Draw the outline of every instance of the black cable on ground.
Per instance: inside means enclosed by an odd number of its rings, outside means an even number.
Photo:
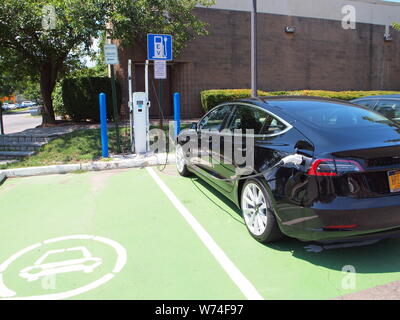
[[[156,97],[157,103],[158,104],[161,117],[162,117],[163,123],[165,123],[166,119],[165,120],[164,112],[163,112],[161,104],[157,95],[156,88],[155,89],[154,81],[152,81],[152,84],[154,92]],[[169,147],[167,151],[166,149],[166,160],[164,166],[163,164],[162,169],[160,169],[161,167],[157,167],[157,169],[161,172],[163,172],[166,168],[168,164],[169,154]],[[168,144],[170,143],[169,134],[168,132]],[[164,130],[164,128],[161,129]]]

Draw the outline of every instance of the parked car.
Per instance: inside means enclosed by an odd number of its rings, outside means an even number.
[[[22,105],[23,108],[35,106],[36,104],[35,102],[29,101],[24,101],[23,100]]]
[[[316,241],[325,243],[400,236],[400,125],[366,108],[342,101],[307,97],[269,97],[225,103],[208,112],[199,123],[193,123],[190,130],[182,132],[177,138],[176,156],[178,172],[183,176],[195,174],[236,204],[241,211],[248,230],[255,239],[261,242],[269,242],[281,239],[284,235],[306,241]],[[240,174],[242,163],[225,150],[242,153],[246,150],[254,155],[253,173]],[[253,128],[254,148],[251,152],[246,138],[230,139],[231,134]]]
[[[31,115],[34,116],[38,116],[42,114],[42,106],[34,106],[29,109]]]
[[[6,105],[2,107],[5,107],[2,109],[7,110],[14,110],[18,108],[18,104],[4,104]]]
[[[380,113],[384,115],[384,116],[388,118],[396,121],[400,121],[400,95],[382,95],[378,96],[371,96],[353,100],[351,102],[358,105],[364,106],[370,109]]]

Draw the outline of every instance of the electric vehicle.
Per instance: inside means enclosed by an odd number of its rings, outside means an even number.
[[[353,100],[351,102],[368,108],[382,114],[386,117],[392,120],[396,121],[400,121],[400,95],[389,95],[371,96]]]
[[[248,230],[255,239],[263,243],[276,241],[288,236],[304,241],[328,242],[355,241],[376,238],[395,237],[400,235],[400,125],[377,113],[361,106],[338,100],[306,97],[267,97],[226,103],[218,106],[206,114],[200,122],[192,124],[191,128],[182,132],[177,138],[176,156],[178,172],[184,177],[194,173],[232,201],[240,208]],[[237,161],[232,154],[243,154],[247,152],[255,156],[252,171],[244,169],[243,161]],[[231,138],[238,130],[245,133],[239,140]],[[247,129],[252,129],[254,134],[249,136]],[[249,145],[247,138],[253,138],[253,143]]]

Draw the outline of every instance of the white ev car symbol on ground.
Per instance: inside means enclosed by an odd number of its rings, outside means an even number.
[[[27,279],[30,282],[38,280],[40,278],[56,274],[73,272],[82,271],[86,273],[91,273],[96,268],[102,264],[102,258],[92,257],[92,255],[86,247],[75,247],[77,248],[72,248],[56,250],[51,250],[47,252],[34,263],[34,265],[23,269],[19,272],[20,277]],[[43,263],[48,257],[54,255],[73,251],[80,251],[82,254],[82,258],[78,259],[74,259],[48,263]]]

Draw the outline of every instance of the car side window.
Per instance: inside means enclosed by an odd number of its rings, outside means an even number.
[[[269,135],[278,133],[286,129],[286,125],[277,119],[272,116],[267,112],[257,108],[249,106],[238,106],[229,127],[230,131],[238,130],[242,130],[243,133],[247,130],[254,130],[254,134],[262,134]]]
[[[380,100],[375,110],[383,115],[388,118],[397,120],[400,119],[400,100]]]
[[[366,107],[370,109],[372,109],[375,105],[377,101],[378,100],[363,100],[355,102],[355,104]]]
[[[234,106],[232,105],[227,105],[220,107],[212,111],[202,119],[199,125],[199,129],[201,130],[220,131],[224,122],[224,121],[228,114],[232,111]]]
[[[269,115],[265,112],[256,108],[249,106],[238,106],[229,127],[231,131],[237,130],[241,130],[244,132],[247,130],[254,130],[254,134],[259,134],[266,120]]]
[[[277,134],[285,130],[287,127],[286,125],[274,117],[270,115],[269,115],[261,131],[261,134],[270,135]]]

